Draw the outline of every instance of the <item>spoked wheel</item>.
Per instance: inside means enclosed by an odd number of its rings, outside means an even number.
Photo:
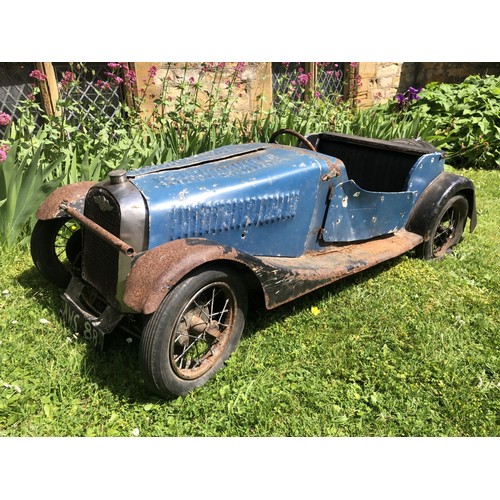
[[[429,234],[429,239],[422,244],[421,251],[421,256],[425,259],[439,259],[446,255],[461,239],[465,226],[469,207],[467,199],[463,195],[458,195],[453,197],[443,206],[435,220]]]
[[[195,388],[201,386],[216,372],[235,349],[244,328],[247,304],[247,292],[239,278],[230,269],[202,269],[183,281],[168,294],[147,324],[141,339],[140,358],[141,370],[148,389],[164,397],[183,395]]]
[[[68,218],[55,218],[57,219],[41,220],[37,221],[31,236],[31,253],[34,264],[43,276],[50,282],[59,287],[64,288],[68,285],[74,270],[80,267],[81,252],[82,246],[81,233],[81,229],[78,223],[74,219]]]
[[[291,135],[299,139],[306,147],[312,151],[316,152],[316,149],[310,141],[306,137],[299,133],[295,131],[288,129],[280,129],[272,134],[269,140],[270,143],[275,143],[278,136],[286,134]]]

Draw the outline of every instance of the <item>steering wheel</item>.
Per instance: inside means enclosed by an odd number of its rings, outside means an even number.
[[[272,134],[269,140],[270,143],[276,143],[276,139],[279,135],[288,134],[294,136],[300,140],[307,148],[314,152],[318,151],[317,150],[309,140],[301,134],[292,130],[288,129],[281,129],[279,130],[278,130]]]

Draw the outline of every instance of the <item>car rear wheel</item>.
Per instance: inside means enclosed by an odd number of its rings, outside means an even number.
[[[202,385],[221,367],[237,346],[244,327],[247,307],[247,291],[240,278],[229,269],[222,268],[216,269],[204,268],[192,274],[179,284],[169,293],[149,320],[142,335],[140,349],[140,360],[141,370],[147,389],[163,397],[181,396]]]
[[[462,195],[456,195],[446,202],[438,213],[437,217],[432,221],[428,239],[422,243],[418,250],[419,256],[425,259],[439,259],[443,257],[461,240],[466,223],[469,205],[467,199]]]
[[[36,267],[39,271],[48,281],[61,288],[65,288],[69,283],[74,269],[79,267],[82,245],[80,225],[73,218],[55,218],[57,219],[41,220],[37,221],[31,236],[31,243],[30,248],[33,261]]]

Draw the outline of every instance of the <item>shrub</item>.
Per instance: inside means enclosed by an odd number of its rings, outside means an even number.
[[[474,75],[467,78],[460,84],[430,83],[423,90],[418,101],[408,108],[406,112],[409,119],[418,119],[425,122],[433,127],[433,131],[429,131],[425,139],[447,152],[448,162],[457,167],[486,168],[500,168],[500,77],[489,76],[484,78]]]

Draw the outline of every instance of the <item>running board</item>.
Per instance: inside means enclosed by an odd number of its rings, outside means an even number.
[[[420,244],[424,240],[421,236],[403,229],[393,234],[360,243],[334,246],[331,251],[324,251],[317,253],[311,253],[297,258],[273,257],[257,257],[263,266],[258,266],[254,269],[262,284],[265,294],[266,308],[271,309],[276,307],[347,276],[357,273],[403,254]]]

